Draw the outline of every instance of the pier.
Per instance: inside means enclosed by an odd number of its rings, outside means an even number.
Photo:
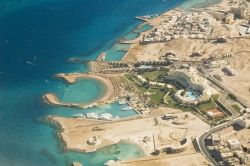
[[[145,22],[146,22],[150,21],[142,16],[136,16],[135,19],[141,20]]]
[[[98,61],[102,61],[105,60],[107,52],[106,54],[106,52],[102,52],[97,58],[96,60]]]

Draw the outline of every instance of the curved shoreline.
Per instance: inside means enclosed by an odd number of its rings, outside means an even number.
[[[104,89],[104,93],[101,97],[97,98],[93,101],[91,101],[88,103],[80,104],[82,103],[71,103],[60,101],[58,97],[54,94],[52,93],[48,93],[42,96],[45,103],[56,106],[74,107],[79,108],[87,108],[95,106],[112,102],[115,96],[114,97],[114,93],[115,91],[111,81],[107,78],[104,78],[103,76],[91,74],[79,73],[71,73],[63,74],[65,73],[61,73],[56,75],[56,79],[57,78],[64,80],[67,83],[72,84],[76,83],[78,79],[91,79],[95,80],[99,82],[103,85]]]
[[[85,108],[95,106],[101,104],[107,103],[108,101],[112,101],[112,98],[114,98],[114,88],[112,85],[112,81],[109,80],[109,79],[97,74],[97,75],[89,73],[90,74],[78,73],[71,73],[67,74],[61,73],[62,74],[57,74],[56,77],[57,78],[61,79],[70,84],[73,84],[77,82],[77,79],[83,78],[84,79],[92,79],[96,80],[100,82],[104,85],[105,89],[105,95],[97,99],[89,104],[80,104],[68,103],[64,103],[59,100],[56,95],[49,93],[43,96],[46,103],[53,105],[60,106],[74,107]],[[80,149],[72,149],[67,147],[67,145],[68,141],[63,139],[62,135],[60,134],[63,134],[59,132],[58,134],[66,149],[75,150],[79,152],[87,153],[87,152],[79,150]],[[60,126],[61,130],[65,129],[64,128],[61,124],[52,117],[48,117],[49,120],[55,123]],[[132,50],[131,48],[133,48],[134,44],[132,44],[132,45],[126,54],[123,57],[121,61],[126,61],[127,57],[125,56]],[[176,8],[174,8],[162,14],[163,15],[167,13],[173,12]],[[141,147],[136,142],[130,141],[132,142],[128,141],[126,142],[133,143],[138,146]],[[142,36],[143,32],[142,32],[138,38],[134,40],[137,40]],[[90,68],[91,70],[91,66],[90,64]],[[95,149],[98,150],[100,149]]]

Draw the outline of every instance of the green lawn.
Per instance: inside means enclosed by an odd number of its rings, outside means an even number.
[[[135,83],[140,86],[142,85],[140,81],[132,74],[126,74],[125,77],[129,80]]]
[[[241,110],[241,108],[236,104],[232,104],[234,105],[231,105],[235,111],[236,111],[240,112]]]
[[[131,74],[126,74],[124,75],[128,80],[133,81],[132,77],[134,76]]]
[[[164,98],[165,93],[163,93],[159,91],[155,94],[153,94],[149,96],[151,100],[153,103],[158,105],[162,104],[163,96]]]
[[[166,75],[167,73],[167,71],[161,70],[157,71],[152,71],[143,73],[142,76],[148,80],[152,81],[156,81],[159,76],[162,75]]]
[[[165,99],[165,105],[168,107],[172,108],[176,108],[177,102],[170,96],[165,96],[164,101]],[[166,104],[166,102],[167,102],[167,103]]]
[[[219,94],[215,95],[212,95],[211,98],[215,101],[217,101],[219,98]]]
[[[216,104],[211,100],[210,102],[198,105],[197,108],[198,109],[201,111],[203,111],[217,107],[216,106]]]
[[[163,99],[166,94],[168,90],[161,91],[161,88],[151,86],[149,89],[145,88],[139,84],[137,78],[132,74],[128,74],[124,76],[129,80],[134,83],[139,90],[144,93],[146,92],[153,93],[148,97],[150,98],[152,103],[158,105],[164,104],[166,107],[180,109],[184,111],[193,111],[193,109],[189,107],[180,105],[170,96],[166,96],[166,101],[167,99],[168,103],[163,103]],[[146,72],[142,74],[144,78],[148,79],[152,81],[155,81],[158,77],[159,76],[163,74],[167,74],[167,71],[161,70],[162,71],[158,71]],[[175,92],[175,89],[174,90]]]

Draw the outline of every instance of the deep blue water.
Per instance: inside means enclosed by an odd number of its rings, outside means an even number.
[[[86,102],[99,96],[100,88],[96,82],[89,82],[83,83],[92,94],[79,97],[70,92],[65,93],[64,88],[70,88],[73,92],[78,89],[79,84],[70,87],[59,81],[53,78],[53,74],[61,72],[87,71],[86,65],[67,64],[65,60],[71,57],[79,57],[86,60],[94,59],[100,52],[110,48],[113,43],[141,23],[133,18],[135,16],[148,14],[159,13],[174,7],[185,0],[170,0],[166,1],[158,0],[78,0],[71,1],[67,0],[0,0],[0,132],[0,166],[61,166],[68,165],[73,161],[77,160],[82,162],[86,166],[97,166],[102,165],[107,159],[121,158],[125,159],[143,155],[139,148],[130,144],[122,143],[116,146],[112,146],[91,154],[84,154],[72,152],[64,152],[57,139],[55,129],[50,125],[41,121],[45,116],[51,114],[57,114],[67,116],[70,109],[66,108],[56,108],[44,104],[41,99],[42,94],[49,92],[53,92],[66,100],[81,102]],[[114,151],[119,151],[119,154],[113,154]]]

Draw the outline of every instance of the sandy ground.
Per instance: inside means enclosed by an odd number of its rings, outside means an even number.
[[[63,141],[68,149],[72,149],[87,152],[91,152],[103,147],[117,143],[123,140],[130,141],[139,145],[148,155],[154,151],[154,147],[161,149],[166,145],[180,147],[180,141],[184,138],[191,138],[195,137],[209,129],[211,127],[190,113],[176,113],[177,119],[173,120],[164,120],[161,116],[153,117],[149,117],[134,119],[110,122],[99,121],[95,120],[69,118],[57,117],[51,117],[52,120],[56,122],[61,126],[63,130],[60,134]],[[101,141],[100,145],[92,146],[87,143],[88,139],[92,138],[93,136],[97,136]],[[102,130],[97,131],[92,129],[98,128]]]
[[[68,83],[72,84],[77,82],[77,79],[83,78],[86,79],[94,79],[101,82],[105,87],[106,89],[105,94],[100,98],[95,101],[86,104],[76,103],[65,103],[59,100],[57,96],[55,94],[49,93],[45,94],[43,97],[43,98],[46,103],[58,106],[67,106],[72,107],[70,106],[83,108],[90,107],[93,105],[106,103],[112,100],[115,96],[114,97],[115,90],[112,83],[110,79],[105,78],[102,76],[90,74],[76,73],[71,73],[67,74],[59,74],[55,76],[58,78],[60,78],[64,80]]]
[[[59,105],[62,104],[59,100],[55,95],[51,93],[47,93],[47,94],[43,96],[44,101],[49,104]]]
[[[152,116],[161,116],[167,113],[168,114],[173,114],[182,113],[182,111],[178,109],[171,108],[165,107],[161,107],[157,108],[151,111],[150,114]]]
[[[228,60],[231,66],[235,69],[237,73],[236,76],[230,76],[222,75],[223,83],[226,87],[230,89],[238,96],[248,103],[249,107],[250,105],[250,61],[250,42],[249,44],[248,51],[244,51],[244,49],[241,50],[243,51],[238,53],[230,59]]]
[[[204,156],[203,156],[199,153],[196,153],[192,154],[180,155],[172,157],[156,158],[151,158],[153,159],[148,158],[144,158],[136,160],[126,161],[112,165],[113,166],[177,166],[181,165],[190,166],[207,166],[208,164],[208,163]]]
[[[226,144],[227,144],[227,140],[232,139],[236,139],[240,141],[241,142],[248,142],[250,139],[250,133],[249,135],[250,130],[248,129],[243,129],[239,131],[236,131],[231,129],[231,130],[231,132],[228,132],[228,130],[230,130],[230,129],[227,130],[221,131],[220,134],[221,137],[223,142]]]
[[[72,104],[66,103],[64,103],[60,101],[56,95],[51,93],[46,93],[48,94],[43,95],[43,99],[45,103],[56,106],[60,106],[73,107],[81,107],[76,104],[70,103]]]
[[[246,39],[242,38],[243,39],[233,39],[224,44],[220,44],[212,42],[213,41],[205,43],[203,40],[187,39],[177,39],[162,43],[155,43],[144,45],[137,45],[133,46],[127,55],[124,59],[126,61],[134,60],[143,61],[147,61],[158,60],[171,50],[177,53],[177,57],[181,60],[200,60],[204,58],[206,58],[210,56],[215,56],[219,57],[225,54],[232,53],[239,55],[245,51],[250,51],[250,39]],[[197,52],[195,51],[204,51],[204,55],[202,57],[198,58],[191,58],[190,56],[193,52]]]
[[[237,39],[231,44],[230,45],[227,49],[231,50],[232,55],[233,54],[231,58],[227,58],[226,60],[232,68],[236,71],[236,75],[234,76],[229,76],[225,74],[222,70],[223,66],[219,68],[214,69],[210,72],[210,76],[215,74],[220,75],[222,79],[221,83],[226,87],[232,91],[238,97],[250,106],[250,72],[249,74],[250,68],[250,39]]]
[[[156,129],[154,132],[154,122],[152,118],[133,120],[126,121],[120,122],[109,123],[101,121],[82,119],[66,118],[54,117],[53,120],[57,122],[62,126],[63,130],[61,134],[62,139],[66,142],[66,147],[69,149],[76,149],[82,151],[90,152],[103,147],[110,145],[115,144],[125,139],[132,142],[137,143],[141,142],[141,138],[148,135],[152,136],[153,134],[158,132]],[[94,136],[96,136],[102,140],[101,144],[96,146],[91,146],[87,144],[88,139]],[[93,131],[94,127],[98,127],[102,129],[101,131]]]

